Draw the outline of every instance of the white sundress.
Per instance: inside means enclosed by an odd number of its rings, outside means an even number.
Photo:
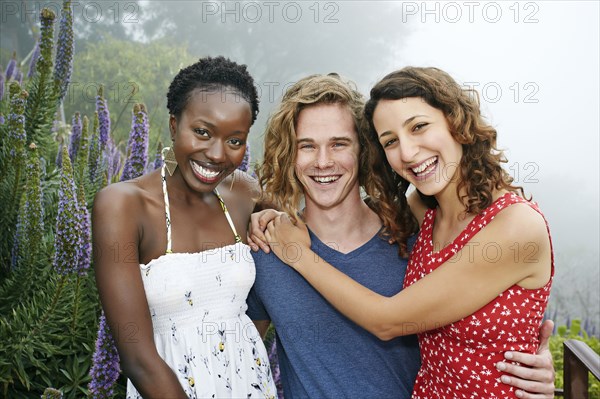
[[[219,248],[195,253],[171,253],[171,233],[169,205],[164,167],[162,177],[165,200],[167,231],[167,253],[139,267],[152,319],[155,344],[160,355],[176,374],[188,398],[276,398],[276,392],[265,347],[255,326],[245,313],[247,309],[246,298],[255,278],[255,266],[248,246],[242,242],[235,229],[223,200],[214,189],[236,238],[236,243]],[[128,379],[127,386],[127,399],[134,399],[142,397]]]

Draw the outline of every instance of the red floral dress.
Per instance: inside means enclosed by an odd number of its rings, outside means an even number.
[[[526,289],[515,285],[500,294],[492,301],[471,315],[444,327],[419,334],[419,340],[422,364],[415,383],[413,398],[426,399],[476,398],[481,399],[515,398],[514,389],[500,381],[501,374],[495,367],[496,363],[504,360],[503,353],[510,350],[522,352],[535,353],[539,344],[539,328],[546,308],[554,271],[554,258],[552,254],[552,276],[544,287],[537,289]],[[432,233],[436,209],[427,211],[406,272],[404,287],[409,286],[437,268],[463,248],[471,238],[491,221],[498,212],[514,203],[526,203],[541,214],[537,206],[512,193],[508,193],[498,199],[470,222],[463,232],[450,244],[438,252],[434,253]],[[498,255],[490,248],[487,256],[493,258]],[[524,243],[518,250],[524,251],[521,256],[528,253]],[[486,250],[481,245],[477,250]]]

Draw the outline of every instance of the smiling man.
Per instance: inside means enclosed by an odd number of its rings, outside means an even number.
[[[337,76],[315,75],[299,81],[286,92],[281,103],[270,119],[265,134],[265,153],[259,176],[266,200],[289,214],[295,215],[303,198],[305,203],[302,215],[310,230],[311,248],[317,255],[360,283],[385,296],[392,296],[402,289],[407,259],[398,254],[408,252],[409,248],[389,243],[389,232],[406,231],[407,236],[416,231],[416,222],[406,210],[383,208],[378,201],[365,202],[361,195],[361,186],[367,195],[374,197],[385,192],[373,144],[369,144],[363,117],[363,97]],[[263,334],[271,321],[275,325],[281,374],[286,398],[410,398],[420,361],[417,338],[413,335],[382,341],[340,314],[296,272],[263,247],[264,251],[253,254],[256,265],[256,280],[248,298],[248,313]],[[541,381],[553,372],[546,367],[530,379]],[[538,392],[552,391],[553,383],[537,384]],[[529,355],[531,362],[547,359],[546,355]],[[265,239],[261,232],[254,230],[256,242]],[[513,377],[514,385],[529,382]],[[289,256],[294,256],[295,247],[286,248]],[[517,366],[509,366],[510,372]]]

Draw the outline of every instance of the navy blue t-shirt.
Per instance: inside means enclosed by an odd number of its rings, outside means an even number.
[[[271,320],[276,330],[277,346],[282,382],[286,399],[303,398],[410,398],[415,378],[420,365],[420,360],[417,337],[413,335],[401,337],[385,342],[360,327],[337,311],[294,270],[279,260],[273,253],[267,254],[261,251],[253,254],[256,265],[256,281],[248,297],[248,316],[254,320]],[[408,261],[399,257],[398,248],[377,235],[362,246],[347,254],[341,253],[324,244],[311,232],[311,248],[319,256],[358,282],[376,292],[386,296],[392,296],[401,290]]]

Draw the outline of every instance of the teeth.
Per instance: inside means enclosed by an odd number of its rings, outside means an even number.
[[[417,174],[418,174],[424,171],[432,164],[436,161],[437,161],[437,157],[433,157],[428,160],[424,162],[416,168],[411,168],[414,173]]]
[[[314,176],[313,179],[318,182],[321,183],[327,183],[338,180],[339,178],[339,176]]]
[[[220,174],[220,172],[214,171],[212,171],[203,167],[192,161],[191,160],[192,169],[193,167],[194,171],[203,177],[207,179],[213,179]]]

